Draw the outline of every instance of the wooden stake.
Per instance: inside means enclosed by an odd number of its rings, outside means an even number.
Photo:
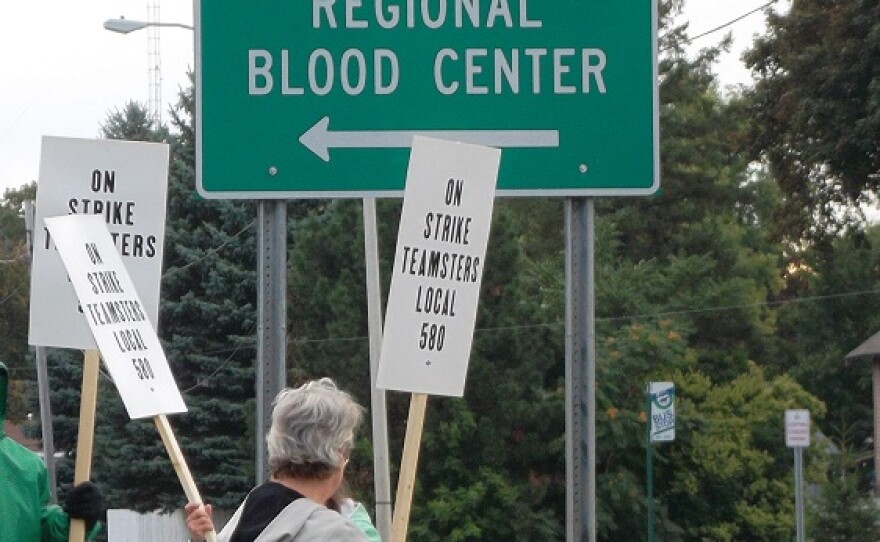
[[[202,503],[201,497],[190,472],[167,418],[164,414],[160,414],[153,417],[155,423],[186,496],[189,502],[198,503]],[[216,532],[212,530],[205,535],[206,542],[216,542]]]
[[[391,542],[405,542],[416,475],[417,465],[427,403],[427,394],[412,393],[399,477],[392,522]]]
[[[74,479],[74,485],[90,480],[91,475],[91,463],[93,452],[94,431],[100,356],[98,350],[86,350],[84,354],[84,363],[77,445]],[[85,522],[81,519],[71,519],[68,542],[83,542],[85,538]]]

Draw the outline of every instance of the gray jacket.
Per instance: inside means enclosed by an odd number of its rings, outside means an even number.
[[[369,542],[364,534],[350,521],[341,515],[307,498],[299,498],[284,508],[257,538],[255,542]],[[238,524],[244,506],[243,502],[218,536],[218,542],[228,542]]]

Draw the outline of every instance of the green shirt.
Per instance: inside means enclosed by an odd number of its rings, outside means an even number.
[[[60,506],[49,504],[49,495],[48,472],[43,462],[37,455],[6,436],[0,428],[0,510],[0,541],[31,542],[67,542],[69,534],[69,518]],[[100,527],[96,525],[88,538],[93,539]]]

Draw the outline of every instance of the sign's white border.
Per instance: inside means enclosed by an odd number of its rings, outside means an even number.
[[[95,349],[95,344],[80,311],[75,293],[69,286],[66,270],[45,230],[44,218],[75,213],[93,214],[97,203],[103,208],[112,207],[110,214],[102,212],[98,215],[110,222],[108,229],[115,235],[133,280],[141,294],[151,322],[157,325],[164,246],[169,145],[162,143],[83,139],[43,136],[33,238],[29,326],[29,344],[39,346],[82,349]]]
[[[412,148],[387,307],[383,339],[376,386],[380,388],[447,396],[463,396],[489,235],[501,151],[488,147],[417,137]]]
[[[196,187],[199,194],[206,199],[234,199],[251,200],[270,199],[397,198],[403,197],[404,191],[399,190],[337,191],[299,191],[295,190],[263,191],[244,190],[240,191],[214,191],[206,190],[203,182],[202,121],[203,117],[202,104],[203,98],[202,69],[201,0],[194,0],[195,59],[195,135],[196,141],[195,164]],[[497,190],[496,195],[502,197],[580,197],[603,196],[645,196],[655,194],[660,187],[659,100],[658,36],[658,0],[651,0],[652,10],[652,79],[655,83],[652,87],[653,146],[653,179],[649,188],[597,188],[514,190]]]

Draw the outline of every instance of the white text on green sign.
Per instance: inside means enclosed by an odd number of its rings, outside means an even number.
[[[499,176],[499,192],[519,195],[622,194],[651,193],[657,188],[655,20],[655,3],[511,0],[313,0],[309,2],[265,1],[258,6],[227,0],[200,3],[198,16],[199,186],[208,197],[281,197],[292,192],[304,197],[401,193],[407,156],[414,135],[507,148]]]

